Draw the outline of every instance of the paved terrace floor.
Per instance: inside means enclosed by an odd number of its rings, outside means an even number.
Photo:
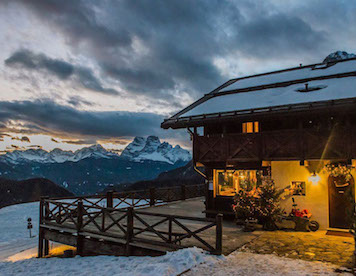
[[[329,262],[341,266],[349,268],[353,268],[353,262],[354,242],[352,237],[346,237],[326,235],[326,231],[308,232],[298,232],[276,231],[265,232],[256,239],[252,240],[241,248],[241,251],[246,252],[250,252],[262,254],[274,254],[279,256],[297,259],[301,259],[311,261],[318,261]]]

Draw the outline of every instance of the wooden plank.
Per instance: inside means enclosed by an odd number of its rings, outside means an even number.
[[[63,232],[61,232],[57,230],[43,229],[44,235],[44,237],[48,240],[49,240],[63,244],[69,245],[72,246],[76,246],[77,244],[77,237],[71,233]]]

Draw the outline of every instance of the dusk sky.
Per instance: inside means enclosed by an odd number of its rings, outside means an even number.
[[[99,142],[108,149],[121,149],[136,136],[157,135],[163,140],[189,147],[189,135],[184,131],[162,130],[159,125],[163,120],[231,78],[304,64],[321,62],[331,52],[342,50],[352,53],[356,53],[356,1],[328,0],[260,0],[227,1],[223,0],[146,0],[86,1],[62,0],[0,0],[0,151],[41,147],[48,150],[58,147],[73,150]]]

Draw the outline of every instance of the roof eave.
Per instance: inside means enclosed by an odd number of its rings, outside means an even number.
[[[169,128],[176,129],[203,125],[210,122],[219,121],[223,121],[241,119],[246,119],[269,115],[275,115],[288,114],[292,115],[297,113],[309,111],[332,111],[336,109],[346,111],[349,106],[355,108],[356,102],[356,97],[353,98],[324,101],[295,104],[285,105],[244,110],[227,112],[208,114],[204,114],[187,117],[173,118],[165,119],[161,126],[164,130]]]

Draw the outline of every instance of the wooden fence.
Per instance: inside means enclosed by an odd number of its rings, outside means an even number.
[[[83,239],[92,236],[98,237],[102,240],[108,239],[120,241],[125,245],[124,251],[127,256],[131,255],[132,244],[142,244],[152,248],[159,246],[168,250],[177,249],[195,245],[203,248],[214,254],[222,254],[222,215],[218,215],[213,219],[163,214],[145,211],[137,207],[152,206],[156,204],[195,197],[205,195],[205,185],[193,185],[189,186],[175,187],[118,193],[109,191],[106,195],[98,195],[90,197],[71,198],[71,202],[63,200],[43,198],[40,203],[40,232],[38,257],[48,254],[48,240],[44,239],[44,229],[54,229],[60,232],[71,232],[76,238],[77,253],[83,256]]]
[[[201,197],[206,195],[206,184],[197,184],[195,185],[185,185],[160,188],[152,188],[144,190],[138,190],[119,192],[109,191],[105,194],[67,197],[51,198],[53,200],[71,200],[75,203],[82,199],[84,204],[87,204],[99,207],[118,208],[135,207],[133,208],[140,207],[153,206],[157,204],[181,200],[185,200],[191,198]]]

